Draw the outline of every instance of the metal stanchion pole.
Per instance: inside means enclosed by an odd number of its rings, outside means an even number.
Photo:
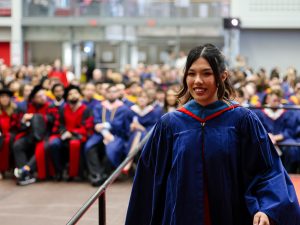
[[[107,193],[103,192],[104,193],[100,195],[98,199],[98,203],[99,219],[99,225],[106,225],[106,203],[105,194]]]

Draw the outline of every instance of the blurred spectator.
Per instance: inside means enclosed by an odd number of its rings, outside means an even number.
[[[126,90],[126,94],[125,98],[132,103],[136,103],[137,99],[137,97],[141,91],[142,89],[139,83],[137,82],[132,82],[130,83],[129,83]]]
[[[288,98],[293,94],[293,90],[295,87],[297,75],[297,72],[295,68],[290,67],[287,71],[285,76],[284,81],[282,84],[282,88],[284,93],[284,98]]]
[[[127,155],[126,143],[128,139],[129,131],[129,109],[123,102],[119,100],[119,90],[115,85],[111,85],[107,88],[106,99],[100,104],[96,105],[93,111],[94,121],[94,128],[95,132],[91,138],[86,143],[84,152],[87,160],[87,164],[90,174],[90,181],[93,186],[99,186],[103,183],[110,172],[112,167],[116,168]]]
[[[104,80],[104,78],[101,70],[99,69],[94,69],[92,74],[92,78],[94,82],[103,82]]]
[[[241,70],[243,70],[246,66],[247,65],[245,57],[241,56],[243,55],[238,55],[235,60],[234,67],[235,68]]]
[[[100,101],[104,100],[104,96],[102,94],[102,85],[105,86],[105,84],[102,84],[102,83],[98,81],[98,82],[95,83],[95,93],[94,98],[99,101]]]
[[[96,92],[96,88],[94,84],[92,83],[87,83],[83,89],[83,95],[84,99],[83,100],[83,104],[87,106],[90,110],[94,110],[92,109],[100,102],[94,98]]]
[[[24,70],[20,69],[16,72],[15,79],[21,83],[26,82],[25,78],[25,74]]]
[[[51,90],[52,94],[53,92],[54,99],[52,103],[55,107],[57,107],[58,110],[62,110],[64,106],[65,102],[64,97],[63,99],[64,95],[64,88],[63,84],[59,83],[55,83],[57,84],[54,84]]]
[[[143,85],[143,89],[145,90],[152,89],[156,89],[156,85],[154,81],[152,79],[148,78],[144,80]]]
[[[165,99],[164,107],[163,110],[164,108],[164,113],[166,113],[171,112],[176,110],[178,106],[177,94],[178,93],[171,89],[169,89],[166,94]]]
[[[19,101],[20,100],[19,95],[21,85],[19,81],[15,80],[10,81],[7,85],[7,87],[8,87],[10,91],[12,91],[15,101]]]
[[[67,87],[69,82],[68,81],[66,74],[66,71],[63,70],[61,65],[61,61],[58,59],[57,58],[54,62],[54,65],[51,71],[48,75],[49,78],[57,77],[65,87]]]
[[[60,117],[60,135],[52,139],[49,144],[49,147],[53,161],[56,173],[58,177],[62,177],[63,172],[66,168],[68,171],[67,175],[69,180],[82,175],[81,172],[80,167],[82,159],[80,152],[89,135],[91,135],[92,125],[92,120],[91,113],[87,106],[82,103],[81,98],[81,92],[78,86],[71,85],[65,90],[64,97],[66,102],[63,107],[63,109],[59,111]]]
[[[184,51],[180,51],[179,53],[179,57],[176,59],[175,64],[175,68],[179,70],[182,74],[183,72],[183,70],[185,66],[187,57]]]
[[[151,129],[154,125],[159,119],[162,116],[161,111],[157,110],[151,105],[149,100],[150,100],[146,92],[142,91],[138,96],[137,98],[137,102],[136,104],[131,106],[130,108],[131,112],[130,117],[131,122],[130,127],[130,135],[128,143],[128,148],[127,152],[130,153],[136,148],[139,143]],[[128,173],[131,168],[132,161],[124,168],[123,173]]]
[[[289,97],[289,102],[292,104],[296,105],[300,105],[300,82],[296,83],[294,91],[294,94]]]
[[[21,120],[21,128],[16,137],[16,141],[14,142],[13,149],[16,167],[14,173],[17,179],[17,184],[22,185],[27,185],[35,182],[34,172],[37,170],[37,164],[43,164],[43,166],[38,166],[39,177],[45,178],[45,172],[43,169],[45,165],[44,140],[52,133],[58,133],[58,114],[56,108],[51,108],[46,96],[45,91],[41,85],[35,86],[30,95],[28,101],[27,109]]]
[[[236,92],[236,98],[235,100],[241,105],[245,107],[251,106],[249,104],[249,102],[245,97],[243,89],[239,88],[241,89],[237,89]]]
[[[157,89],[155,98],[156,100],[156,104],[160,106],[162,108],[163,108],[165,103],[166,95],[165,91],[164,91],[161,89]]]
[[[20,87],[20,88],[18,101],[16,101],[18,108],[19,108],[24,111],[26,111],[29,97],[32,91],[33,87],[31,84],[25,84]]]
[[[12,101],[13,92],[6,88],[0,90],[0,178],[2,178],[4,173],[10,169],[12,165],[10,165],[12,157],[12,147],[13,141],[17,132],[20,128],[19,125],[19,121],[23,113],[17,108],[16,104]]]
[[[288,172],[292,173],[296,172],[293,165],[300,162],[300,156],[299,147],[290,147],[278,148],[277,144],[291,143],[295,143],[295,137],[294,133],[298,126],[295,122],[296,115],[293,110],[288,111],[284,109],[269,108],[265,108],[260,110],[255,110],[255,112],[264,126],[267,131],[272,142],[275,146],[277,150],[279,155],[281,156],[283,151],[283,161]],[[273,107],[277,107],[281,106],[283,94],[283,90],[272,90],[269,94],[266,102],[266,106]]]
[[[71,85],[79,87],[81,83],[80,82],[78,79],[74,79],[70,82],[70,86]]]

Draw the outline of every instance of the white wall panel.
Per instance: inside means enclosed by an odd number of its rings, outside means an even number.
[[[247,28],[300,28],[300,0],[231,0],[231,16],[240,18],[242,22],[242,28]]]
[[[0,28],[0,41],[5,42],[9,42],[11,39],[11,28],[1,27]]]
[[[249,65],[257,69],[261,67],[265,67],[269,71],[276,66],[280,67],[283,72],[290,66],[295,66],[300,73],[300,31],[284,30],[270,30],[266,31],[260,30],[248,30],[241,32],[240,41],[241,41],[240,46],[241,55],[246,56]]]

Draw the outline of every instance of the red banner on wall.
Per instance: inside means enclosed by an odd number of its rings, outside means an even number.
[[[0,42],[0,60],[4,62],[3,63],[9,66],[10,66],[10,43],[8,42]]]

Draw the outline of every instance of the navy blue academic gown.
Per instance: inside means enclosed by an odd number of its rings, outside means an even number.
[[[107,121],[110,125],[109,131],[114,135],[114,140],[105,146],[106,154],[113,166],[117,167],[122,161],[126,157],[127,153],[126,143],[127,143],[130,130],[129,125],[129,110],[127,106],[123,105],[119,107],[115,110],[111,111],[105,108],[102,104],[99,104],[94,107],[93,113],[94,119],[94,124],[102,123]],[[92,147],[102,142],[103,142],[103,137],[101,133],[95,132],[88,140],[85,146],[85,151],[88,151]],[[105,113],[102,111],[105,110]]]
[[[138,122],[145,128],[145,131],[142,131],[141,134],[140,140],[144,138],[144,137],[151,129],[160,118],[162,115],[162,111],[156,107],[148,106],[150,108],[146,108],[144,112],[140,111],[139,107],[136,105],[134,105],[130,107],[130,119],[132,120],[135,118],[137,118]],[[129,140],[128,143],[129,150],[135,137],[139,131],[132,131],[130,134]]]
[[[287,143],[292,144],[297,142],[296,134],[297,130],[297,124],[298,126],[297,119],[299,111],[295,110],[289,110],[279,109],[277,116],[272,118],[271,109],[267,109],[255,110],[255,112],[262,123],[267,132],[275,135],[282,134],[284,138],[283,141],[279,142],[281,144]],[[284,153],[286,163],[287,162],[300,162],[300,151],[299,147],[291,146],[289,147],[283,147],[282,149]]]
[[[273,135],[281,134],[284,136],[284,140],[292,137],[292,130],[294,130],[296,124],[294,123],[295,117],[294,111],[290,111],[282,109],[277,110],[277,115],[271,112],[273,111],[270,109],[266,108],[261,110],[256,110],[254,111],[262,123],[267,132],[270,133],[275,134]],[[272,119],[272,114],[274,114]]]
[[[137,169],[127,214],[126,225],[204,225],[204,215],[210,213],[211,225],[252,225],[254,214],[259,211],[264,212],[278,224],[283,225],[300,225],[300,209],[293,185],[282,165],[280,159],[265,130],[256,115],[249,110],[233,104],[229,105],[222,101],[218,101],[205,107],[201,106],[192,99],[177,111],[165,114],[155,126],[149,141],[145,145]],[[208,196],[208,207],[205,203],[205,196]]]
[[[91,101],[84,100],[82,101],[84,105],[85,105],[91,110],[93,110],[95,106],[99,104],[101,102],[97,100],[93,98],[94,99],[89,100]]]

